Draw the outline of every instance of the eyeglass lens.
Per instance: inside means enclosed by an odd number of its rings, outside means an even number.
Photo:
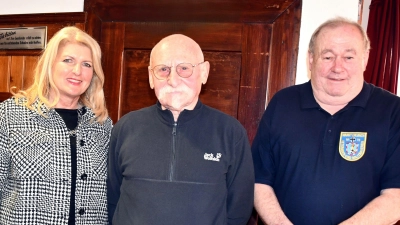
[[[180,76],[185,78],[191,76],[193,71],[193,65],[189,63],[181,63],[176,66],[176,71],[178,74]],[[156,76],[163,79],[168,77],[171,71],[171,67],[169,67],[165,65],[158,65],[153,68],[153,70]]]

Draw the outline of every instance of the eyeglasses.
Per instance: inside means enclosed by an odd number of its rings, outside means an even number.
[[[195,67],[205,62],[201,62],[195,65],[194,65],[190,63],[181,63],[175,66],[176,67],[176,71],[179,76],[183,78],[187,78],[191,76],[193,73],[194,67]],[[166,80],[170,74],[171,72],[171,67],[162,64],[160,65],[155,66],[150,70],[152,71],[154,76],[159,80]]]

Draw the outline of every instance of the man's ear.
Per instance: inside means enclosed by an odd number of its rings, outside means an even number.
[[[314,58],[314,54],[312,52],[308,51],[308,66],[309,70],[311,70]]]
[[[364,62],[363,67],[364,67],[363,70],[364,72],[366,69],[366,67],[368,63],[369,56],[370,50],[366,50],[364,53],[363,58],[363,64]]]
[[[203,85],[206,84],[208,78],[210,67],[210,65],[208,61],[206,61],[202,64],[204,64],[202,67],[200,77],[201,75],[201,82]]]
[[[149,66],[148,68],[149,80],[149,84],[151,89],[154,89],[154,79],[153,81],[154,78],[152,74],[152,72]]]

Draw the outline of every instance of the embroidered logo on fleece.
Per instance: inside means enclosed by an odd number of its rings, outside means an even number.
[[[342,157],[343,158],[348,161],[356,161],[363,157],[364,154],[366,150],[367,133],[365,132],[341,132],[340,139],[339,148],[339,152]]]
[[[219,162],[221,157],[222,157],[222,154],[221,153],[217,153],[215,157],[214,157],[213,153],[207,154],[209,153],[205,153],[204,155],[204,159],[206,160],[215,161]]]

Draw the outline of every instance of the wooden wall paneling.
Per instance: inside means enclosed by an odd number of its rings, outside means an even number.
[[[10,92],[10,88],[15,86],[19,89],[25,89],[30,86],[33,82],[33,78],[34,70],[38,61],[39,56],[0,56],[0,92]]]
[[[266,96],[267,82],[269,74],[268,70],[270,63],[270,49],[272,26],[269,24],[244,24],[243,28],[242,43],[242,63],[240,89],[238,113],[238,119],[246,129],[251,143],[256,133],[259,122],[264,110]]]
[[[273,23],[273,32],[271,46],[271,55],[275,56],[271,58],[268,86],[267,102],[272,98],[275,93],[285,87],[287,87],[295,84],[298,51],[300,30],[301,14],[301,1],[297,0]]]
[[[103,68],[105,75],[105,80],[104,89],[107,106],[111,118],[115,123],[119,119],[121,114],[120,109],[121,84],[122,72],[124,58],[123,57],[124,49],[125,23],[111,22],[102,22],[102,31],[100,39],[100,44],[103,54],[102,60]]]
[[[29,87],[33,82],[34,78],[34,71],[37,63],[39,59],[39,56],[11,56],[11,75],[9,81],[9,86],[11,87],[15,86],[19,89],[25,89]]]
[[[101,30],[102,22],[100,18],[93,12],[92,11],[90,12],[86,12],[87,18],[86,16],[87,20],[85,27],[86,32],[99,42],[101,41]]]
[[[34,80],[34,71],[39,60],[39,56],[25,56],[24,65],[25,63],[23,74],[23,80],[22,87],[23,89],[27,89],[30,85],[31,86]]]
[[[18,50],[10,49],[8,50],[0,50],[0,56],[39,56],[41,54],[42,50],[36,49],[22,50]]]
[[[133,23],[126,23],[125,41],[126,39],[125,48],[140,49],[152,49],[156,43],[157,43],[163,38],[169,35],[177,33],[187,35],[196,41],[201,47],[203,51],[209,50],[218,51],[241,51],[241,41],[242,23],[225,23],[181,22],[135,22]]]
[[[40,24],[40,26],[45,25],[57,24],[66,25],[72,25],[78,23],[84,24],[86,21],[86,12],[70,12],[66,13],[49,13],[27,14],[4,15],[0,15],[0,27],[6,27],[6,26],[10,27],[10,25],[14,27],[25,27]]]
[[[9,56],[0,56],[0,92],[9,92],[9,84],[10,76],[11,70],[10,72],[11,62],[11,57]]]
[[[25,64],[25,56],[12,56],[11,59],[12,63],[11,64],[11,69],[10,84],[10,88],[12,87],[16,87],[18,91],[18,89],[22,89],[23,87],[23,80],[24,74],[25,68],[24,70]]]

